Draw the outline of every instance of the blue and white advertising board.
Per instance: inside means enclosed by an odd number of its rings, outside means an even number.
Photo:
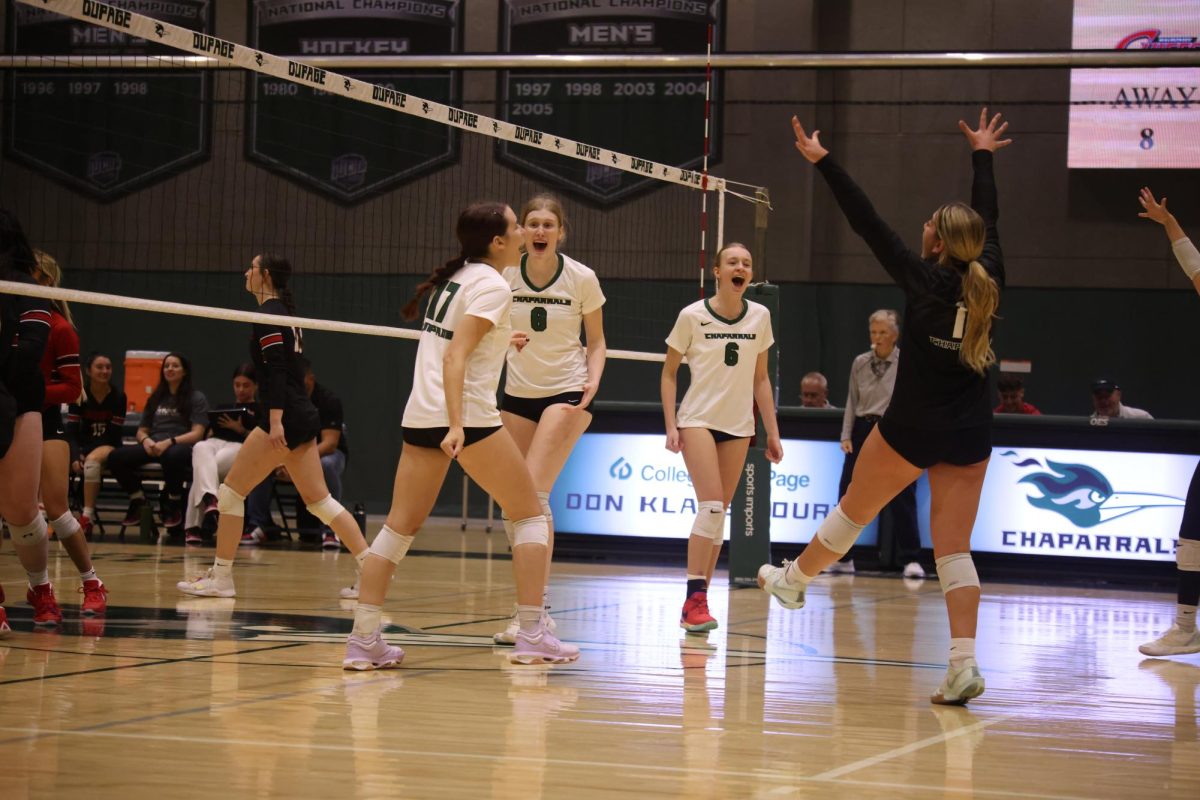
[[[1188,485],[1198,460],[1196,456],[1149,453],[997,447],[993,452],[972,537],[973,550],[988,552],[1171,561]],[[565,532],[687,539],[695,512],[695,496],[682,457],[664,449],[665,436],[656,434],[584,434],[554,487],[551,500],[557,530]],[[836,503],[843,456],[837,442],[784,439],[785,458],[771,472],[771,540],[777,543],[806,543]],[[917,486],[918,514],[924,546],[931,546],[928,527],[929,491],[926,477]],[[873,544],[876,530],[872,524],[860,538],[859,544]]]

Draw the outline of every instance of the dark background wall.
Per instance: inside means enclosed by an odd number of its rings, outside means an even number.
[[[1200,226],[1196,172],[1067,171],[1066,162],[1069,73],[1065,70],[852,70],[833,72],[770,70],[726,73],[721,176],[769,187],[773,204],[766,249],[755,254],[761,274],[782,285],[781,397],[795,403],[801,374],[818,368],[830,376],[832,402],[842,403],[849,361],[866,346],[866,317],[877,307],[900,307],[902,298],[845,223],[815,171],[793,151],[787,119],[793,112],[821,131],[824,143],[856,176],[892,225],[915,246],[921,224],[938,204],[969,196],[969,157],[955,123],[987,104],[1011,120],[1014,145],[996,157],[1002,212],[1000,228],[1010,276],[995,343],[1000,357],[1032,360],[1027,397],[1049,413],[1087,413],[1087,383],[1102,374],[1122,381],[1128,402],[1162,417],[1192,417],[1200,385],[1191,350],[1197,299],[1175,264],[1160,228],[1136,218],[1136,189],[1147,183],[1167,196],[1185,226]],[[340,206],[246,161],[242,76],[216,78],[212,149],[208,161],[125,199],[98,204],[7,158],[0,162],[0,202],[18,211],[36,241],[61,259],[75,288],[248,308],[238,275],[251,255],[268,244],[291,254],[302,270],[297,286],[304,314],[397,325],[399,308],[420,274],[453,251],[449,223],[464,199],[488,193],[518,202],[538,188],[537,182],[493,162],[491,143],[464,139],[460,164],[356,206]],[[727,51],[871,51],[1069,49],[1072,3],[1016,0],[864,0],[729,0],[726,12]],[[663,188],[608,212],[567,198],[574,225],[570,252],[596,269],[606,284],[609,346],[658,351],[678,308],[695,298],[697,202],[690,192]],[[412,344],[313,332],[306,339],[320,376],[346,401],[352,450],[347,496],[385,506],[399,440],[399,419],[411,380]],[[247,333],[242,326],[79,307],[85,349],[181,349],[194,357],[199,382],[214,400],[228,394],[228,374],[245,353]],[[600,398],[654,400],[658,394],[655,365],[613,362]],[[496,49],[499,7],[495,0],[467,0],[463,49],[487,53]],[[464,75],[464,106],[481,113],[496,114],[496,75],[480,71]],[[247,8],[243,0],[217,0],[217,35],[245,42]],[[753,241],[753,210],[730,199],[726,237]],[[684,135],[665,123],[661,136]]]

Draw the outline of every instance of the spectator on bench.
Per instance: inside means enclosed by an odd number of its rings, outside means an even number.
[[[192,446],[203,438],[208,425],[208,401],[202,393],[193,389],[190,362],[181,354],[173,352],[164,357],[157,387],[148,399],[136,434],[137,444],[116,449],[108,457],[108,470],[132,499],[123,523],[126,527],[137,525],[146,501],[138,472],[139,468],[149,463],[160,463],[163,469],[164,487],[161,511],[162,523],[168,530],[181,527],[183,521],[182,504],[184,483],[190,478]]]
[[[1024,394],[1023,379],[1018,375],[1005,373],[1000,375],[997,381],[997,386],[1000,402],[994,409],[994,413],[1001,413],[1035,415],[1042,415],[1039,409],[1024,401]]]
[[[837,408],[828,402],[828,380],[821,372],[814,371],[803,375],[801,382],[801,406],[807,408],[813,408],[832,409]]]
[[[254,365],[248,362],[238,366],[232,376],[234,400],[231,404],[209,411],[210,437],[197,443],[192,450],[192,482],[185,514],[185,544],[201,544],[201,528],[210,535],[215,534],[218,515],[217,490],[231,467],[236,456],[249,433],[258,424],[259,408],[256,400],[257,382]]]
[[[305,366],[305,388],[319,415],[321,429],[317,447],[326,484],[333,498],[340,501],[342,493],[341,477],[347,465],[349,455],[347,438],[344,432],[344,414],[341,400],[325,387],[317,383],[311,362],[301,356],[300,362]],[[246,501],[246,529],[241,543],[245,545],[261,544],[266,538],[264,529],[271,525],[270,500],[275,477],[287,478],[286,470],[280,467],[275,476],[270,476],[251,492]],[[298,530],[321,530],[322,547],[329,549],[339,549],[340,543],[333,531],[322,525],[302,508],[298,514],[297,525]]]
[[[111,453],[122,444],[127,399],[123,392],[111,384],[113,369],[112,360],[105,354],[94,352],[87,356],[84,363],[85,395],[82,402],[69,405],[67,421],[67,435],[76,448],[77,457],[72,464],[72,472],[83,475],[83,506],[80,523],[86,536],[90,538],[96,516],[95,507],[101,484],[103,466]]]
[[[1153,419],[1152,415],[1147,411],[1122,404],[1121,388],[1117,382],[1106,379],[1099,379],[1092,384],[1092,398],[1094,410],[1091,419],[1123,418],[1144,419]]]

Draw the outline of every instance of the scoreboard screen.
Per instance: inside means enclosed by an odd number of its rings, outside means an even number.
[[[1166,169],[1177,168],[1200,168],[1200,66],[1183,68],[1080,69],[1071,70],[1071,102],[1069,122],[1068,168]],[[1200,2],[1192,0],[1074,0],[1073,49],[1194,49],[1200,58]]]

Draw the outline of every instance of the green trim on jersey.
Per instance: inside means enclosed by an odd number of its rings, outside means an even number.
[[[540,288],[534,285],[530,279],[526,270],[526,262],[528,254],[522,255],[520,265],[521,273],[523,281],[532,291],[540,293],[551,287],[556,282],[563,272],[564,266],[564,258],[561,253],[557,253],[557,270],[554,275],[548,283]]]
[[[710,298],[704,298],[704,305],[707,311],[717,320],[730,325],[736,324],[742,320],[748,312],[749,308],[749,303],[743,297],[742,301],[743,307],[741,312],[735,319],[728,319],[721,316],[713,309],[710,303]]]

